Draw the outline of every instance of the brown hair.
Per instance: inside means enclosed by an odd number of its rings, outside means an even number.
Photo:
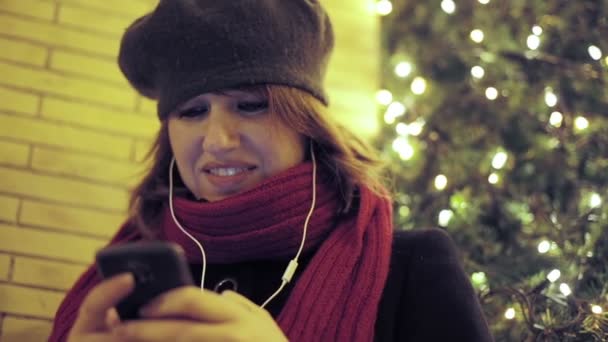
[[[346,213],[351,208],[358,186],[364,185],[379,195],[385,196],[389,193],[384,187],[383,165],[377,156],[377,151],[368,144],[358,138],[348,130],[336,123],[327,112],[327,108],[311,95],[301,90],[291,87],[275,85],[264,85],[245,89],[268,98],[270,113],[296,131],[312,141],[319,167],[324,169],[333,178],[331,184],[336,184],[336,189],[341,195],[341,212]],[[130,218],[145,236],[155,236],[154,227],[168,194],[168,170],[172,157],[168,131],[168,120],[163,120],[158,134],[146,158],[152,165],[142,180],[132,191],[129,206]],[[178,175],[174,180],[175,187],[174,195],[186,196],[189,192]]]

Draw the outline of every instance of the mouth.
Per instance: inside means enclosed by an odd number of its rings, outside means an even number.
[[[252,167],[217,167],[207,168],[203,170],[204,172],[215,176],[224,177],[229,177],[234,176],[250,171],[254,170],[256,167],[254,166],[250,166]]]

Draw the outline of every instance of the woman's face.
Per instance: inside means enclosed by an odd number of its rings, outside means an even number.
[[[262,181],[302,162],[305,157],[305,138],[295,131],[269,112],[267,99],[251,92],[236,90],[219,93],[206,93],[188,101],[169,116],[168,127],[170,142],[182,180],[188,188],[196,197],[212,201],[220,200],[252,188]]]

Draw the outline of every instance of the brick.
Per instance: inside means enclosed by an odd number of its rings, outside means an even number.
[[[160,126],[159,121],[154,115],[146,116],[125,112],[120,112],[110,109],[47,97],[43,99],[41,112],[43,117],[93,128],[106,130],[118,133],[143,137],[151,137],[156,134]]]
[[[0,254],[0,280],[8,280],[9,276],[11,259],[9,255],[5,254]]]
[[[157,0],[130,0],[132,1],[114,0],[95,1],[87,0],[59,0],[60,3],[69,4],[75,4],[87,8],[96,9],[129,15],[142,15],[152,10],[158,2]]]
[[[7,316],[4,320],[2,331],[2,342],[45,341],[46,341],[51,333],[52,323],[50,320],[43,320],[27,318],[20,318],[11,316]]]
[[[146,140],[138,140],[135,144],[135,161],[139,163],[139,162],[143,162],[150,149],[152,145],[152,141]]]
[[[119,37],[131,23],[135,19],[130,16],[113,15],[109,15],[96,9],[88,9],[80,7],[75,7],[65,4],[60,7],[58,20],[59,24],[65,24],[87,29],[104,32],[115,35]]]
[[[19,223],[24,225],[37,226],[55,229],[82,234],[93,235],[108,238],[112,236],[120,225],[126,220],[126,215],[121,212],[104,212],[88,209],[71,207],[63,205],[23,200],[19,218]]]
[[[6,284],[0,284],[0,311],[11,314],[32,316],[32,317],[52,319],[60,303],[64,296],[62,293],[46,290],[35,289]],[[7,327],[7,322],[3,323],[3,335],[7,333],[6,330],[10,331],[10,327]],[[6,338],[3,336],[3,342]]]
[[[141,103],[140,112],[145,113],[143,114],[150,115],[156,117],[157,117],[157,102],[156,100],[152,100],[144,97],[141,97]]]
[[[47,45],[65,48],[69,48],[98,54],[110,57],[117,57],[120,41],[117,37],[112,37],[101,35],[97,35],[63,27],[55,24],[42,22],[37,22],[0,13],[0,27],[2,27],[2,34],[34,41]]]
[[[5,196],[0,195],[0,220],[10,222],[16,222],[19,204],[19,200],[17,198]]]
[[[116,210],[125,210],[127,206],[128,198],[126,190],[113,188],[106,186],[91,184],[86,182],[69,179],[31,173],[27,171],[9,169],[0,167],[0,192],[54,201],[62,203],[103,209]]]
[[[0,110],[5,110],[13,112],[17,112],[21,114],[33,115],[37,114],[38,110],[39,96],[10,89],[4,87],[0,87]]]
[[[90,80],[80,79],[70,76],[44,70],[36,70],[16,65],[12,65],[4,63],[0,63],[0,73],[3,77],[0,82],[6,85],[10,85],[18,87],[26,88],[51,94],[74,98],[127,108],[133,108],[136,97],[134,91],[130,89],[121,88],[121,86],[105,84]]]
[[[55,8],[55,3],[51,2],[36,0],[4,0],[0,2],[0,9],[7,12],[19,14],[40,19],[53,20],[54,16]]]
[[[31,285],[35,287],[42,287],[50,289],[67,290],[71,288],[77,279],[84,271],[86,267],[82,265],[77,265],[26,257],[21,257],[17,256],[14,263],[13,270],[12,282],[19,284]]]
[[[50,173],[58,174],[111,183],[123,186],[130,186],[134,184],[139,180],[142,169],[142,167],[137,164],[129,162],[113,161],[106,159],[89,155],[64,151],[53,149],[36,147],[33,152],[32,167],[35,170],[44,171]]]
[[[0,164],[6,164],[16,166],[27,166],[29,159],[29,146],[26,144],[17,143],[6,141],[0,140]]]
[[[4,38],[0,37],[0,51],[2,51],[0,58],[7,60],[38,66],[44,66],[47,58],[48,52],[47,48],[29,43]]]
[[[0,251],[7,253],[14,253],[45,258],[51,258],[88,264],[92,262],[96,251],[108,244],[106,239],[97,239],[54,232],[43,231],[10,225],[0,224]]]
[[[54,50],[51,54],[50,63],[50,68],[54,70],[64,71],[114,82],[125,87],[129,87],[128,82],[120,71],[115,59],[96,57],[92,57],[81,55],[75,53],[58,50]]]
[[[104,156],[122,159],[128,159],[131,154],[132,143],[130,139],[96,132],[91,130],[40,120],[0,114],[0,137],[8,138],[33,143],[38,143],[52,146],[65,148],[76,151],[89,152]]]

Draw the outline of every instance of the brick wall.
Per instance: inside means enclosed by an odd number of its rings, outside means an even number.
[[[154,103],[137,95],[122,77],[115,63],[121,33],[130,22],[153,7],[156,0],[0,0],[0,342],[46,340],[54,313],[65,292],[124,219],[129,187],[137,180],[142,167],[138,164],[158,126]],[[372,134],[376,126],[373,96],[375,90],[378,58],[376,19],[368,8],[372,0],[348,1],[326,0],[325,4],[333,18],[338,43],[327,81],[334,111],[364,136]]]

